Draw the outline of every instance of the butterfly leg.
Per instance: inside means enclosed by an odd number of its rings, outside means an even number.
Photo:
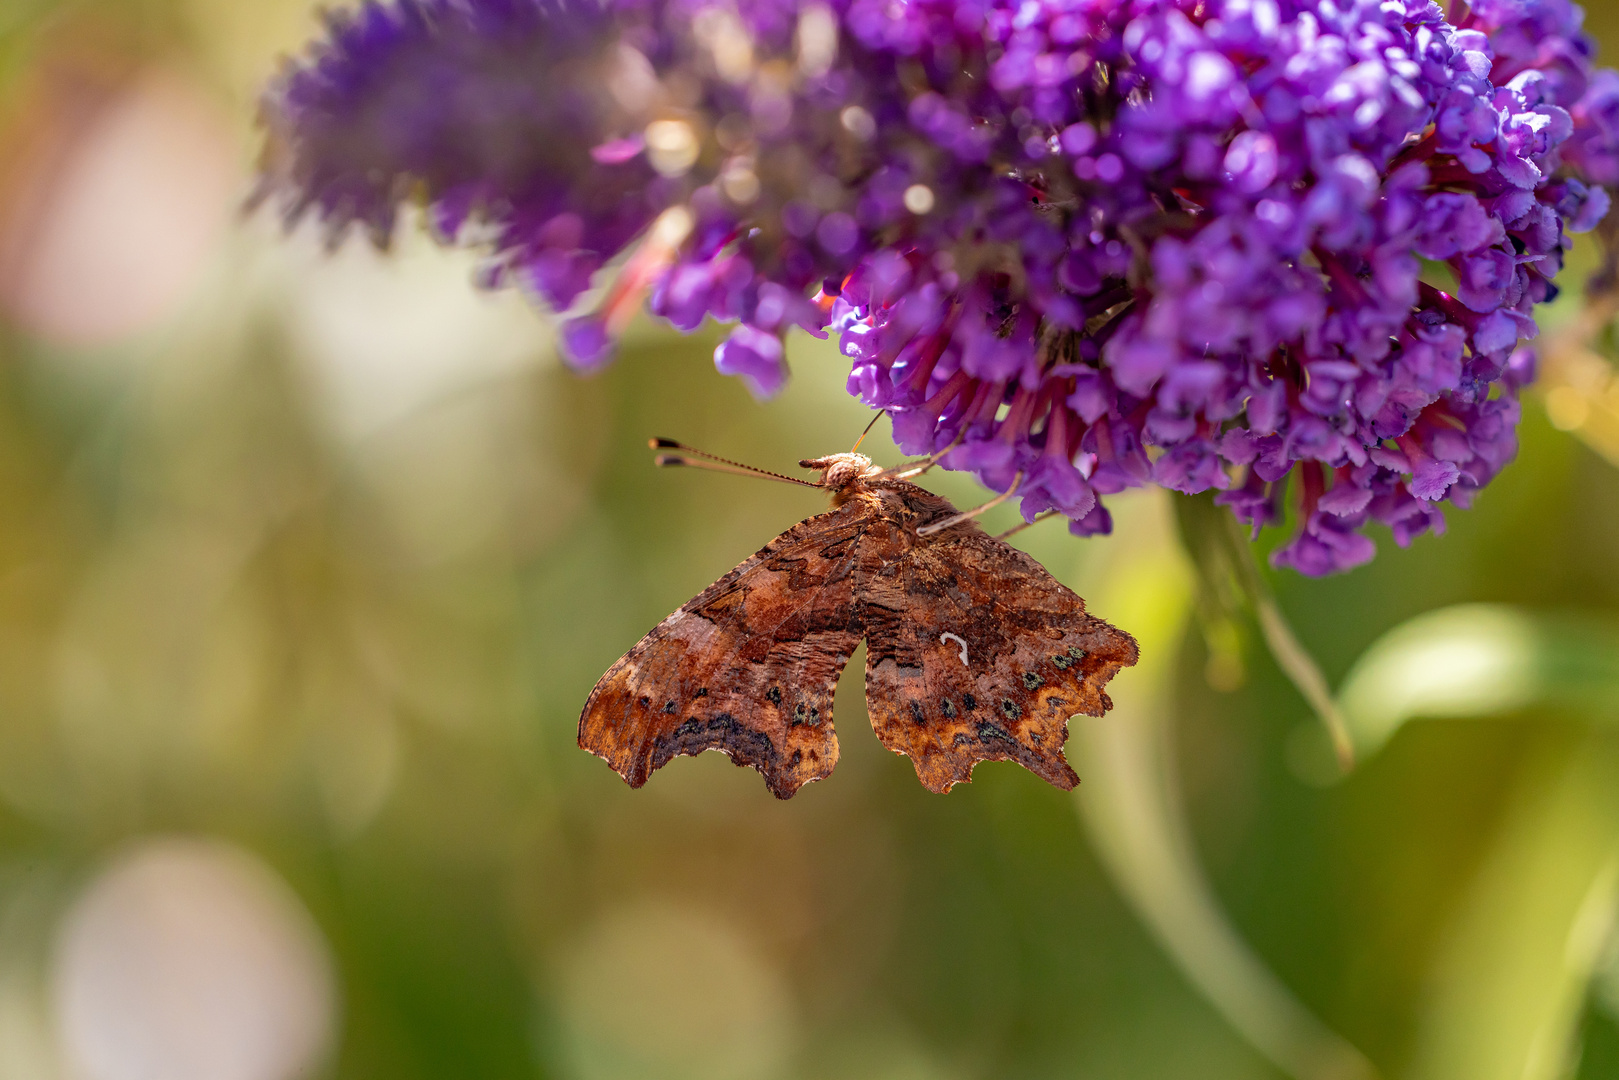
[[[946,447],[916,462],[896,467],[878,475],[877,479],[896,479],[907,480],[923,474],[932,469],[952,450],[962,442],[965,434],[965,427]]]
[[[974,518],[1003,503],[1012,497],[1018,490],[1023,479],[1023,472],[1018,472],[1005,492],[979,506],[917,529],[917,536],[929,536]]]
[[[1005,541],[1010,537],[1034,525],[1059,515],[1059,511],[1051,510],[1036,516],[1033,520],[1021,523],[995,536],[996,540]]]

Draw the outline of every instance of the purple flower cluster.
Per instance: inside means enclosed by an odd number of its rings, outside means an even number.
[[[1187,494],[1211,490],[1254,530],[1280,519],[1287,476],[1297,474],[1299,532],[1273,559],[1312,575],[1351,568],[1374,554],[1364,526],[1381,521],[1401,544],[1444,523],[1439,503],[1466,505],[1514,454],[1518,389],[1533,377],[1533,306],[1552,297],[1569,232],[1592,228],[1609,208],[1602,184],[1619,182],[1619,74],[1595,70],[1578,9],[1564,0],[1487,0],[1446,13],[1429,0],[617,0],[603,6],[554,0],[402,0],[334,18],[326,44],[282,76],[268,98],[267,184],[294,218],[311,207],[336,228],[358,221],[385,235],[400,202],[419,194],[446,238],[481,224],[494,280],[515,280],[570,315],[562,336],[575,365],[595,367],[640,302],[685,331],[710,317],[738,323],[715,362],[765,396],[783,384],[785,331],[838,332],[854,395],[891,414],[898,443],[1021,496],[1024,517],[1057,510],[1079,536],[1111,529],[1101,497],[1150,482]],[[597,271],[624,250],[629,257],[603,297],[578,305]]]

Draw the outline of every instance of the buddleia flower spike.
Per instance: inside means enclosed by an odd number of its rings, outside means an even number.
[[[1467,506],[1515,454],[1519,390],[1534,377],[1535,306],[1552,299],[1569,237],[1604,217],[1619,170],[1619,75],[1596,68],[1578,8],[1564,0],[1457,0],[1448,11],[1429,0],[1095,0],[739,0],[390,0],[331,16],[325,37],[269,88],[263,193],[292,220],[313,213],[336,235],[355,224],[385,241],[403,204],[419,201],[446,242],[476,237],[488,253],[487,283],[518,285],[563,314],[562,344],[581,371],[606,364],[624,319],[642,303],[683,331],[711,317],[734,325],[714,362],[764,397],[784,385],[786,332],[837,333],[854,396],[890,415],[899,445],[1007,493],[1015,479],[1025,521],[1054,510],[1077,536],[1110,531],[1105,497],[1139,485],[1208,492],[1254,530],[1280,519],[1290,476],[1301,528],[1273,559],[1312,576],[1349,569],[1373,557],[1367,525],[1382,522],[1400,545],[1444,525],[1443,504]],[[588,299],[618,265],[604,301]]]

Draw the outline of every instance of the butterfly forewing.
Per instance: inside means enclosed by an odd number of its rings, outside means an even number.
[[[777,797],[788,798],[802,785],[830,774],[839,756],[832,720],[835,683],[862,635],[855,598],[855,558],[867,523],[860,507],[847,504],[791,528],[661,623],[605,674],[588,699],[579,727],[579,745],[605,759],[633,788],[644,784],[651,772],[675,757],[718,748],[739,764],[758,768]]]
[[[1134,639],[1086,613],[1082,599],[1055,580],[1036,560],[965,523],[909,548],[890,563],[898,572],[872,575],[862,586],[867,639],[866,696],[873,727],[885,746],[911,757],[922,784],[939,793],[969,779],[973,766],[981,760],[1014,760],[1061,789],[1071,789],[1079,780],[1062,755],[1070,715],[1100,715],[1111,705],[1101,688],[1122,667],[1136,663],[1137,649]]]

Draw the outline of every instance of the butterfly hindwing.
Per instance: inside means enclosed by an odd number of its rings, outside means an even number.
[[[892,542],[906,549],[894,552],[885,571],[869,575],[862,583],[867,641],[866,696],[872,725],[885,746],[911,757],[922,784],[938,793],[969,779],[973,766],[980,760],[1013,760],[1065,791],[1078,782],[1062,753],[1070,715],[1101,715],[1111,704],[1102,688],[1120,668],[1136,663],[1137,645],[1129,635],[1086,613],[1082,599],[1053,578],[1036,560],[964,523],[924,542],[905,543],[904,531],[896,529]],[[951,512],[947,503],[929,495],[941,505],[930,517]]]
[[[839,758],[831,720],[836,681],[862,635],[853,572],[859,543],[869,523],[869,507],[848,503],[793,527],[677,611],[647,635],[600,679],[587,702],[578,728],[580,746],[605,759],[633,788],[643,785],[651,772],[675,757],[717,748],[739,764],[758,768],[774,795],[786,799],[805,783],[828,776]]]

